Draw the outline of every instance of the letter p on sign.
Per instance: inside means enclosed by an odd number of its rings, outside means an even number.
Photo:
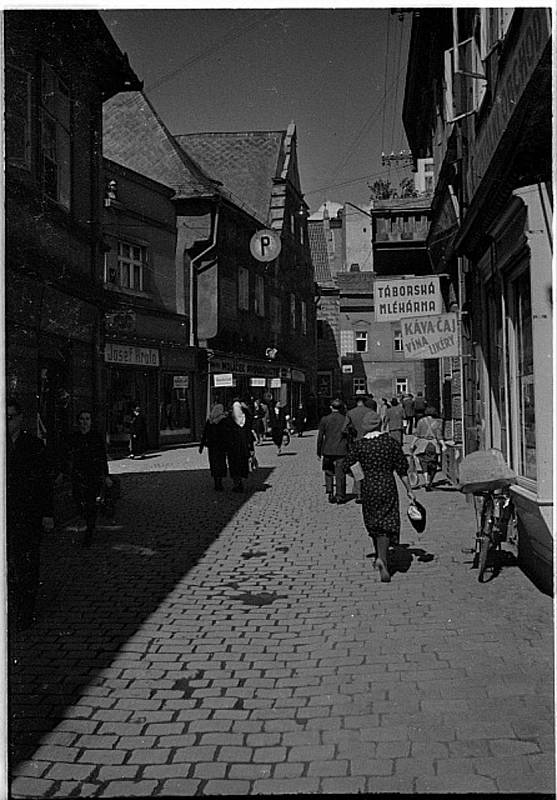
[[[264,262],[268,262],[273,260],[279,255],[281,248],[281,242],[280,238],[276,232],[269,229],[265,229],[257,232],[253,235],[250,241],[250,250],[252,255],[258,260]]]

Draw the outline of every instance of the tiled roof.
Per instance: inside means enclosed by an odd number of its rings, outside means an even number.
[[[314,267],[314,277],[316,282],[321,285],[334,283],[331,272],[328,255],[323,223],[323,220],[313,221],[308,221],[309,242],[312,260]]]
[[[286,131],[249,132],[225,132],[184,134],[175,136],[176,141],[200,166],[211,178],[222,183],[224,188],[232,198],[253,211],[261,220],[269,220],[271,199],[274,179],[280,176],[285,155],[283,148]]]
[[[160,183],[175,189],[177,196],[188,197],[195,195],[214,195],[218,190],[214,183],[178,146],[150,103],[142,92],[121,93],[106,101],[103,106],[103,155],[108,158]]]

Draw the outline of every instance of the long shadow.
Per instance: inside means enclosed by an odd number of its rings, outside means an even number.
[[[422,548],[416,547],[411,547],[406,544],[400,544],[392,548],[390,559],[389,561],[391,574],[393,575],[397,572],[406,573],[410,568],[414,560],[425,563],[430,562],[435,558],[434,554],[428,552]]]
[[[66,708],[76,703],[86,688],[103,703],[104,682],[114,677],[114,686],[126,683],[111,674],[111,662],[120,649],[137,631],[201,558],[246,501],[256,492],[269,489],[266,479],[273,469],[260,467],[246,482],[246,493],[234,494],[228,479],[226,491],[215,493],[208,470],[186,470],[121,474],[122,496],[117,509],[117,525],[110,527],[100,523],[91,549],[84,549],[80,534],[65,532],[52,534],[43,540],[41,556],[41,587],[37,607],[37,622],[27,630],[9,635],[8,735],[10,771],[20,761],[30,757],[46,734],[58,725]]]

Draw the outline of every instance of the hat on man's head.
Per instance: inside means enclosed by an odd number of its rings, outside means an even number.
[[[382,425],[381,416],[377,412],[370,410],[363,417],[361,423],[361,429],[364,434],[367,433],[381,430],[381,423]]]

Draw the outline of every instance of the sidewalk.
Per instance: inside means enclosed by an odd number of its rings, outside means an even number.
[[[372,567],[371,548],[357,504],[328,505],[313,432],[292,442],[280,458],[271,443],[257,448],[260,466],[244,496],[213,492],[205,455],[190,447],[164,451],[143,461],[110,462],[111,473],[121,475],[123,491],[117,529],[101,529],[90,551],[81,547],[78,534],[62,533],[44,543],[42,610],[37,624],[17,638],[11,690],[14,719],[13,797],[117,797],[289,793],[554,792],[552,599],[538,592],[517,567],[508,566],[490,583],[480,585],[462,548],[474,543],[474,514],[464,497],[447,485],[419,497],[428,510],[429,526],[419,538],[403,515],[401,542],[392,583],[382,584]]]

